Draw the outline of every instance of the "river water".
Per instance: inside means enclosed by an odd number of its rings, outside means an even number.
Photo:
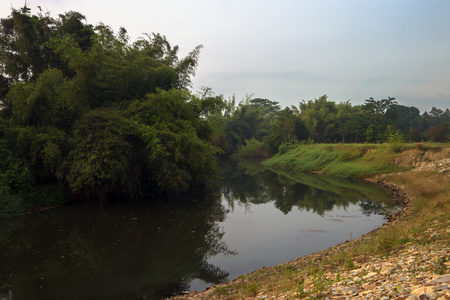
[[[279,174],[263,169],[256,164],[228,163],[222,165],[223,179],[213,188],[196,193],[184,200],[168,200],[149,195],[141,202],[100,206],[96,204],[80,204],[58,208],[35,214],[0,221],[0,296],[9,299],[159,299],[185,291],[202,290],[209,285],[226,281],[264,266],[273,266],[361,236],[386,222],[385,214],[395,208],[384,190],[366,183],[337,180],[315,174]]]

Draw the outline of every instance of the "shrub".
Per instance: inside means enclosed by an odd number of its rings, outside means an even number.
[[[280,146],[278,150],[278,154],[281,155],[286,153],[291,150],[296,148],[297,146],[297,144],[289,143],[285,143],[281,145]]]
[[[341,153],[338,158],[338,160],[343,161],[350,161],[358,158],[362,156],[363,154],[363,152],[357,148],[355,147],[350,147],[345,149],[344,149]]]
[[[405,139],[404,140],[404,135],[402,134],[400,130],[394,130],[392,127],[388,126],[385,132],[385,142],[389,144],[390,149],[395,153],[399,153],[402,151],[402,147]]]
[[[257,140],[253,138],[249,140],[245,140],[246,145],[242,146],[238,149],[237,153],[236,153],[231,156],[238,157],[247,157],[262,158],[266,158],[268,154],[264,151],[263,146],[263,142]]]
[[[0,217],[9,217],[17,215],[21,213],[25,210],[25,206],[22,195],[10,193],[4,190],[0,190]]]

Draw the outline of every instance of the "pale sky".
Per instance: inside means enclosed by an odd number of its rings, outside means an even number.
[[[435,107],[443,109],[450,107],[450,1],[444,0],[269,0],[127,0],[27,0],[28,5],[35,14],[39,5],[53,16],[72,10],[82,13],[90,24],[97,25],[100,21],[110,26],[116,33],[121,26],[127,29],[132,41],[146,33],[159,33],[166,36],[171,44],[179,46],[181,56],[187,55],[196,45],[203,44],[193,88],[194,92],[203,86],[209,87],[217,94],[222,94],[227,98],[234,94],[238,100],[244,99],[247,94],[276,101],[282,106],[298,105],[300,101],[317,98],[327,93],[329,100],[337,102],[350,100],[353,105],[361,104],[370,97],[377,99],[395,97],[399,104],[418,107],[421,113]],[[0,18],[8,17],[11,7],[20,8],[25,0],[2,0],[0,4]]]

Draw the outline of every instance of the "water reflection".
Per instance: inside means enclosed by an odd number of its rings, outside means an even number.
[[[369,184],[337,180],[318,175],[304,174],[276,173],[263,169],[258,163],[246,162],[223,163],[223,180],[214,188],[195,194],[181,201],[162,199],[132,204],[110,205],[102,208],[96,205],[80,205],[65,207],[37,214],[0,221],[0,297],[22,299],[159,299],[188,290],[200,290],[208,285],[220,283],[265,265],[273,265],[342,242],[356,232],[351,228],[354,224],[369,231],[382,222],[378,220],[359,225],[360,219],[347,224],[339,218],[336,208],[348,208],[359,207],[357,215],[383,214],[388,206],[384,201],[389,199],[383,191]],[[344,218],[353,218],[356,213],[348,213]]]
[[[289,213],[294,207],[323,216],[327,211],[331,211],[334,207],[347,208],[349,204],[358,204],[366,215],[371,213],[384,214],[389,214],[393,204],[386,192],[369,183],[338,179],[318,174],[300,173],[293,173],[271,170],[267,170],[260,166],[259,161],[247,160],[235,161],[233,166],[229,161],[226,166],[235,168],[226,169],[223,185],[223,194],[229,205],[233,208],[234,202],[258,204],[274,202],[274,206],[285,214]]]
[[[159,299],[188,290],[190,283],[195,277],[212,284],[221,283],[228,277],[228,273],[208,263],[207,258],[216,255],[234,255],[222,240],[223,232],[217,225],[219,221],[224,220],[225,214],[220,202],[220,195],[215,194],[202,200],[197,197],[195,201],[147,205],[143,204],[111,206],[104,208],[93,205],[66,207],[41,214],[1,221],[2,230],[0,238],[1,294],[8,294],[11,290],[15,299],[132,299],[136,298]]]

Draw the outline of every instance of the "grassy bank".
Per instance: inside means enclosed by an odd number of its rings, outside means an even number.
[[[401,156],[405,151],[416,149],[423,153],[428,150],[446,148],[447,144],[399,144],[326,144],[294,145],[289,147],[286,152],[283,152],[261,163],[266,167],[276,169],[289,170],[303,172],[319,172],[341,178],[365,178],[373,176],[377,174],[389,173],[407,170],[407,166],[400,166],[394,162],[396,157]]]
[[[366,177],[371,176],[373,181],[391,188],[393,197],[403,200],[405,206],[401,214],[388,224],[360,238],[284,264],[267,268],[262,268],[250,274],[243,275],[227,284],[216,286],[202,293],[187,296],[186,299],[261,299],[265,297],[269,299],[323,299],[331,294],[333,284],[346,280],[339,275],[369,264],[374,258],[391,257],[395,260],[396,254],[403,250],[418,246],[444,248],[450,245],[450,172],[441,173],[431,169],[420,171],[418,165],[433,165],[432,153],[444,155],[445,159],[450,159],[448,145],[421,144],[417,145],[410,144],[395,149],[387,145],[316,145],[298,146],[283,154],[266,161],[264,165],[274,168],[302,171],[318,171],[343,177]],[[449,273],[448,261],[432,261],[433,266],[432,273],[439,274]],[[436,161],[441,161],[443,156],[435,155]],[[395,173],[380,175],[379,174],[394,171]],[[381,272],[374,267],[371,272]],[[441,162],[435,165],[443,166]],[[413,165],[417,168],[411,171]]]

